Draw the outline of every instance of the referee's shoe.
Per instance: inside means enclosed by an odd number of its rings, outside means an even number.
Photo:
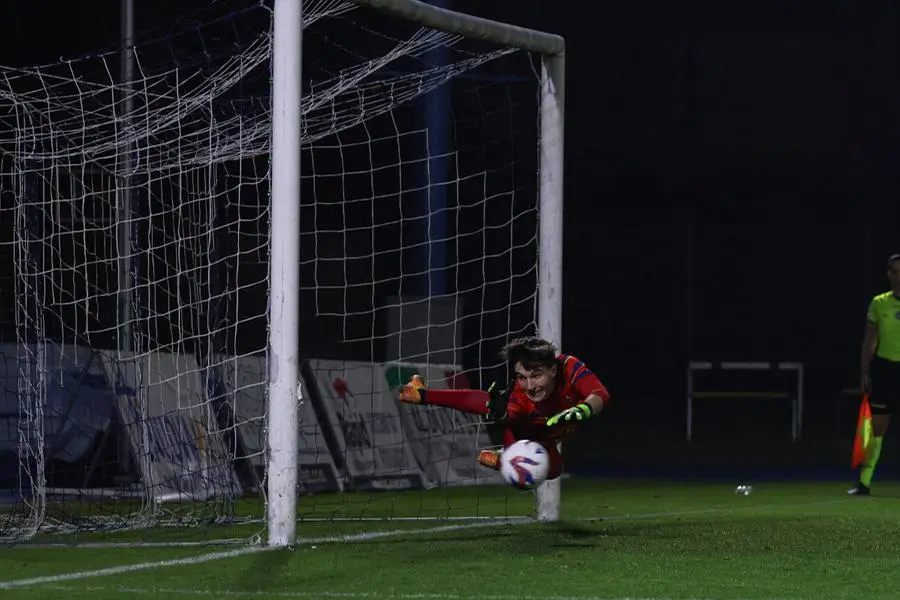
[[[870,488],[862,483],[863,482],[859,482],[847,492],[849,495],[860,496],[870,496]]]

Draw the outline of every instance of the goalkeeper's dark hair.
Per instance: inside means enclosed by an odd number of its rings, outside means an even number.
[[[891,269],[894,263],[898,261],[900,261],[900,253],[896,254],[893,254],[889,257],[887,265],[887,269]]]
[[[511,369],[518,363],[528,370],[533,370],[538,367],[548,368],[556,363],[558,351],[552,343],[537,337],[522,337],[510,341],[502,350],[500,354]]]

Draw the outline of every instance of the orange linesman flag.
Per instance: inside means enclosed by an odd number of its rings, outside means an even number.
[[[865,461],[873,438],[872,417],[868,394],[864,394],[861,401],[856,433],[853,448],[852,461],[851,468],[856,468]]]

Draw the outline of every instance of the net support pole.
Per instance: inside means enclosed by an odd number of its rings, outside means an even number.
[[[564,55],[560,53],[553,55],[545,55],[542,61],[540,103],[540,148],[539,253],[538,334],[544,339],[561,347],[562,339],[563,218],[564,118]],[[537,518],[543,521],[555,521],[559,519],[560,509],[560,478],[543,482],[536,490]]]
[[[440,297],[446,293],[446,251],[447,189],[446,180],[449,143],[452,80],[425,96],[426,125],[428,133],[428,179],[427,183],[428,205],[428,236],[426,248],[427,255],[428,293],[429,297]],[[440,45],[427,54],[432,68],[444,67],[448,61],[449,51],[446,46]],[[449,9],[450,0],[428,0],[431,5],[444,9]]]
[[[116,222],[117,226],[117,247],[118,257],[117,272],[118,294],[118,347],[120,352],[136,351],[132,331],[132,321],[133,317],[131,297],[135,290],[132,266],[132,192],[131,179],[134,166],[133,144],[127,143],[121,150],[119,170],[121,174],[118,189]],[[120,31],[121,44],[120,91],[126,126],[126,136],[130,138],[132,134],[130,124],[134,110],[134,82],[135,66],[134,43],[135,13],[134,0],[121,0]]]
[[[127,142],[120,148],[117,169],[116,213],[117,293],[117,349],[119,353],[138,352],[133,327],[134,314],[133,296],[137,294],[133,258],[133,212],[134,208],[133,175],[135,164],[135,143]],[[130,139],[133,135],[135,66],[136,60],[134,48],[135,16],[134,0],[120,0],[120,40],[121,46],[119,92],[124,119],[125,138]],[[141,433],[141,449],[137,451],[133,449],[126,436],[119,436],[118,450],[124,470],[130,473],[134,468],[141,474],[147,491],[153,483],[150,478],[149,451],[150,445],[146,402],[142,400],[140,406],[142,420]],[[141,465],[135,465],[134,460],[141,461]]]
[[[291,546],[296,538],[297,467],[299,430],[297,388],[299,380],[299,248],[301,104],[302,30],[302,0],[275,0],[273,17],[271,186],[269,334],[268,355],[268,440],[267,499],[268,545],[276,547]]]

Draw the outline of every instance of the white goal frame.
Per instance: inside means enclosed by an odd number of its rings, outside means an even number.
[[[299,366],[300,212],[302,20],[302,0],[274,0],[272,76],[271,223],[268,408],[267,544],[274,547],[291,546],[296,538],[298,426],[297,383],[300,379]],[[418,0],[351,0],[354,2],[426,27],[541,54],[540,103],[540,170],[539,201],[538,334],[559,346],[561,342],[564,103],[564,39],[559,36],[492,21],[432,6]],[[559,519],[560,487],[558,479],[544,483],[536,491],[538,520],[554,521]]]

